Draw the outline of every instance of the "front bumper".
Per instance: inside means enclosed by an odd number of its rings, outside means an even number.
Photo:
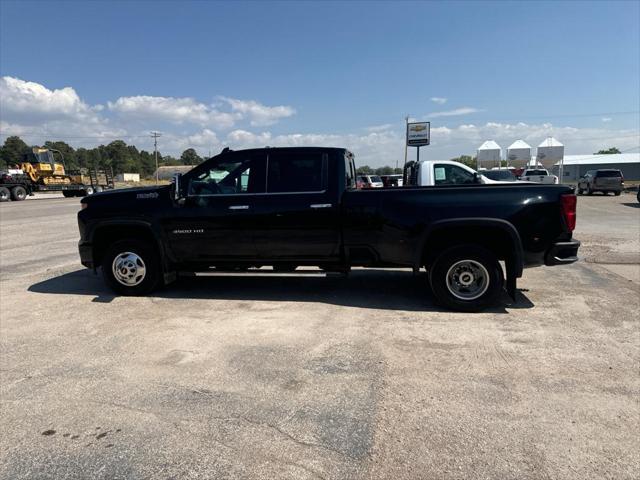
[[[547,252],[545,256],[545,265],[549,266],[570,264],[575,262],[578,260],[577,253],[580,246],[580,242],[576,240],[567,240],[569,241],[556,242]]]
[[[78,245],[79,252],[82,265],[88,268],[93,269],[97,267],[94,265],[93,256],[93,246],[91,243],[85,242],[80,241]]]

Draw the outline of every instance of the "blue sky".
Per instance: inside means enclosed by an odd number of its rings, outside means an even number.
[[[104,143],[117,136],[146,149],[151,142],[145,136],[150,129],[163,131],[163,150],[174,154],[191,145],[204,154],[227,144],[234,146],[314,144],[346,145],[370,164],[393,163],[402,153],[403,116],[431,120],[433,144],[423,153],[438,159],[472,152],[482,141],[493,137],[504,147],[521,137],[534,146],[552,133],[566,145],[568,153],[590,153],[593,148],[614,144],[627,150],[640,145],[640,2],[249,2],[2,2],[0,8],[0,72],[3,77],[2,134],[21,133],[34,143],[52,133],[77,146]]]

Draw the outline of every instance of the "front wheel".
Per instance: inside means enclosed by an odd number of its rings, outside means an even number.
[[[620,196],[621,195],[621,191],[614,191],[614,195],[616,196]]]
[[[10,192],[8,188],[4,187],[0,187],[0,202],[6,202],[10,200]]]
[[[102,261],[102,272],[106,283],[116,292],[123,295],[132,296],[146,295],[152,291],[160,284],[161,272],[160,260],[156,250],[144,242],[137,240],[122,240],[111,245],[106,252]]]
[[[495,304],[501,294],[504,282],[503,273],[497,258],[493,253],[482,247],[471,245],[459,245],[451,248],[443,252],[435,261],[430,270],[429,279],[433,293],[438,301],[453,310],[468,312],[475,312],[480,311]]]

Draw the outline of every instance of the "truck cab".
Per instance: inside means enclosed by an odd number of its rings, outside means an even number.
[[[465,185],[494,183],[496,182],[485,177],[471,168],[459,162],[451,161],[430,161],[426,160],[418,162],[408,162],[405,168],[406,185],[423,186]]]

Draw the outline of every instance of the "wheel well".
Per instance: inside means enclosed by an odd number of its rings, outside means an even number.
[[[105,253],[110,245],[118,241],[128,239],[134,239],[143,241],[147,243],[156,250],[158,248],[156,240],[149,227],[137,225],[127,225],[123,226],[108,226],[100,227],[94,232],[93,251],[94,264],[97,266],[101,265]]]
[[[446,249],[457,245],[470,244],[479,245],[493,253],[498,259],[511,262],[515,259],[516,253],[516,247],[514,244],[514,240],[509,233],[500,227],[490,226],[453,226],[437,230],[428,236],[423,248],[421,264],[428,268],[435,260],[440,253]]]

